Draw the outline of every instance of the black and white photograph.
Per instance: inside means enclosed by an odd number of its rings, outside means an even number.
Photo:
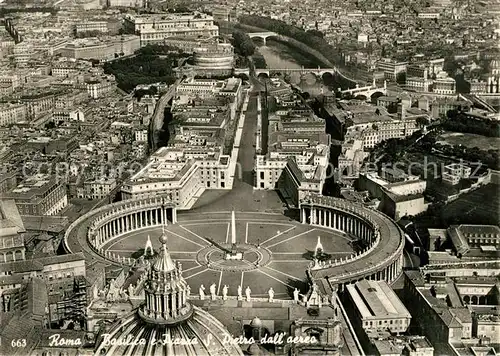
[[[0,356],[492,356],[500,354],[500,0],[0,0]]]

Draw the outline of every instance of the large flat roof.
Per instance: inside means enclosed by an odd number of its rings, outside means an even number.
[[[347,285],[347,290],[350,296],[363,318],[377,318],[400,317],[404,317],[411,318],[411,315],[396,295],[385,281],[377,281],[363,280],[351,285]]]

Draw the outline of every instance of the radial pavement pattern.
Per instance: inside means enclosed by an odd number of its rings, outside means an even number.
[[[278,214],[252,213],[236,213],[236,249],[244,254],[242,260],[225,260],[226,253],[232,248],[231,239],[231,212],[204,214],[179,214],[179,223],[165,227],[168,238],[167,245],[173,259],[181,262],[184,277],[190,285],[193,294],[196,294],[201,284],[207,288],[214,282],[217,287],[217,293],[221,295],[224,285],[229,285],[228,295],[237,295],[238,285],[242,285],[243,290],[250,285],[253,297],[266,297],[270,286],[274,289],[276,298],[290,298],[295,287],[305,292],[305,273],[319,235],[326,253],[337,259],[351,255],[353,250],[350,244],[351,238],[344,233],[298,223]],[[158,238],[162,232],[162,227],[153,227],[127,234],[105,245],[104,249],[114,253],[128,257],[140,255],[149,235],[154,248],[158,249],[160,245]]]

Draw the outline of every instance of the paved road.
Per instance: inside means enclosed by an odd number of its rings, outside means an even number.
[[[238,159],[238,165],[236,171],[233,189],[229,191],[206,191],[200,198],[190,211],[202,212],[213,211],[227,211],[231,210],[242,211],[261,211],[276,212],[283,211],[283,204],[278,195],[275,191],[253,190],[254,178],[253,174],[255,155],[255,137],[257,121],[257,106],[258,94],[255,87],[250,93],[250,98],[245,118],[245,122],[243,128],[243,132],[240,144]]]
[[[150,146],[152,148],[152,152],[156,151],[159,147],[158,137],[157,133],[162,129],[164,121],[164,110],[168,103],[172,98],[175,93],[175,89],[180,82],[179,78],[160,98],[157,102],[155,108],[151,121],[149,130]]]

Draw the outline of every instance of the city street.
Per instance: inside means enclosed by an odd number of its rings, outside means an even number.
[[[239,149],[238,161],[239,165],[236,169],[233,189],[229,191],[223,190],[214,190],[206,191],[189,212],[222,211],[236,210],[237,211],[259,211],[278,212],[283,210],[283,203],[275,191],[253,190],[254,178],[253,174],[255,155],[255,149],[254,145],[257,121],[257,107],[258,93],[254,90],[250,92],[250,98],[246,114],[242,137]]]

